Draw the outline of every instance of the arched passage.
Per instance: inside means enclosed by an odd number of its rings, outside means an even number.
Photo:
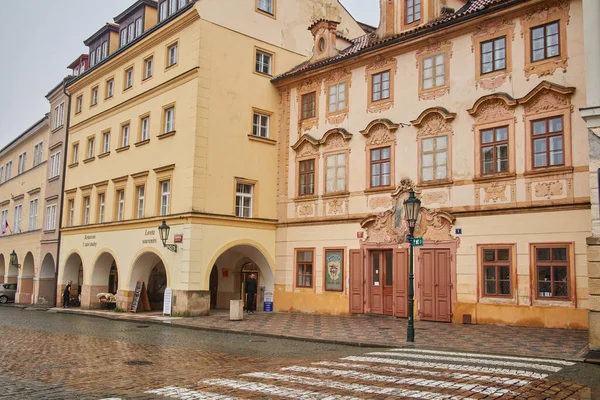
[[[59,281],[57,293],[57,304],[62,304],[62,298],[66,285],[71,281],[71,297],[78,299],[77,303],[82,302],[81,298],[83,287],[83,263],[79,253],[73,253],[68,256],[63,268],[62,273],[59,277]]]
[[[8,254],[7,257],[4,262],[5,264],[5,277],[4,279],[5,283],[17,283],[18,276],[19,270],[14,266],[10,263],[10,257]]]
[[[254,273],[257,277],[259,289],[257,301],[257,310],[263,310],[264,296],[265,292],[274,292],[274,276],[272,268],[269,262],[263,252],[253,245],[247,244],[241,244],[231,247],[218,256],[213,268],[216,268],[216,272],[218,283],[214,288],[211,284],[211,291],[216,290],[216,295],[215,304],[217,309],[229,309],[230,300],[244,300],[244,283],[249,274]],[[214,269],[208,271],[213,274]],[[211,298],[215,295],[211,292]]]
[[[33,280],[35,271],[34,258],[32,253],[28,252],[23,260],[18,278],[17,286],[17,290],[15,302],[21,304],[31,304],[33,295]]]
[[[4,283],[5,279],[6,271],[5,267],[5,262],[4,255],[0,253],[0,275],[1,273],[0,279],[0,283]]]
[[[130,292],[134,292],[138,281],[143,281],[146,286],[152,312],[153,311],[159,311],[163,309],[164,297],[165,290],[168,286],[168,275],[163,261],[155,252],[145,252],[134,261],[128,288]],[[131,302],[129,300],[127,306],[130,306]]]
[[[100,293],[108,293],[117,294],[119,286],[119,275],[116,261],[112,254],[104,251],[96,260],[94,264],[91,280],[91,284],[89,288],[89,296],[84,302],[82,299],[82,305],[87,306],[90,308],[100,308],[100,303],[97,296]]]
[[[53,256],[49,253],[45,255],[45,256],[42,262],[38,279],[37,300],[37,304],[53,304],[54,291],[56,283],[55,280],[55,262]]]

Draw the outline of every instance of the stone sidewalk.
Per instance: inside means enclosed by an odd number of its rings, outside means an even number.
[[[338,316],[290,313],[268,313],[244,314],[244,321],[230,321],[228,311],[218,311],[207,317],[183,318],[163,316],[160,312],[135,314],[106,311],[53,308],[50,312],[73,313],[106,318],[148,323],[166,324],[193,329],[229,332],[311,341],[328,342],[357,346],[414,347],[494,354],[554,358],[582,361],[588,349],[588,331],[503,326],[497,325],[466,325],[417,321],[415,324],[416,340],[414,344],[406,344],[407,321],[390,317],[362,316]]]

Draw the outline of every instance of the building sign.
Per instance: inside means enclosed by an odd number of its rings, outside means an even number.
[[[325,255],[325,290],[330,291],[343,291],[343,277],[344,273],[343,268],[343,250],[326,250]]]
[[[174,235],[174,243],[182,243],[183,241],[183,234],[178,234]]]
[[[84,240],[82,246],[83,247],[85,248],[90,247],[97,247],[96,235],[84,235]]]
[[[168,287],[169,288],[166,288],[164,293],[163,314],[166,315],[171,315],[172,313],[172,288]]]
[[[156,230],[153,229],[151,230],[146,229],[144,235],[144,239],[142,240],[142,244],[146,245],[149,244],[155,244],[157,243],[156,234]]]
[[[420,238],[413,238],[412,242],[413,246],[420,247],[418,246],[423,246],[424,242],[422,237]]]
[[[264,304],[263,310],[266,312],[272,312],[273,310],[273,292],[264,292],[264,300],[263,304]]]

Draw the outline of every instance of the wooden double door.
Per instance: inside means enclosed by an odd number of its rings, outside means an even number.
[[[452,313],[451,302],[452,285],[450,264],[451,254],[449,249],[421,249],[419,257],[419,279],[417,283],[420,301],[420,320],[444,322],[451,322]]]

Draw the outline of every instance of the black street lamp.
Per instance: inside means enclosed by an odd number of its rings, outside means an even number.
[[[176,253],[177,251],[177,245],[175,244],[168,244],[166,243],[169,237],[170,231],[170,227],[167,225],[165,220],[163,220],[161,226],[158,227],[160,237],[164,247],[165,247],[169,250]]]
[[[414,342],[414,270],[413,261],[414,257],[413,253],[414,249],[414,232],[421,205],[421,201],[415,197],[415,192],[411,189],[409,193],[409,197],[404,202],[405,210],[409,228],[410,253],[409,276],[409,285],[408,289],[409,303],[407,337],[407,342]]]
[[[22,265],[18,264],[18,257],[14,249],[13,251],[10,255],[10,263],[13,267],[20,268],[21,266]]]

